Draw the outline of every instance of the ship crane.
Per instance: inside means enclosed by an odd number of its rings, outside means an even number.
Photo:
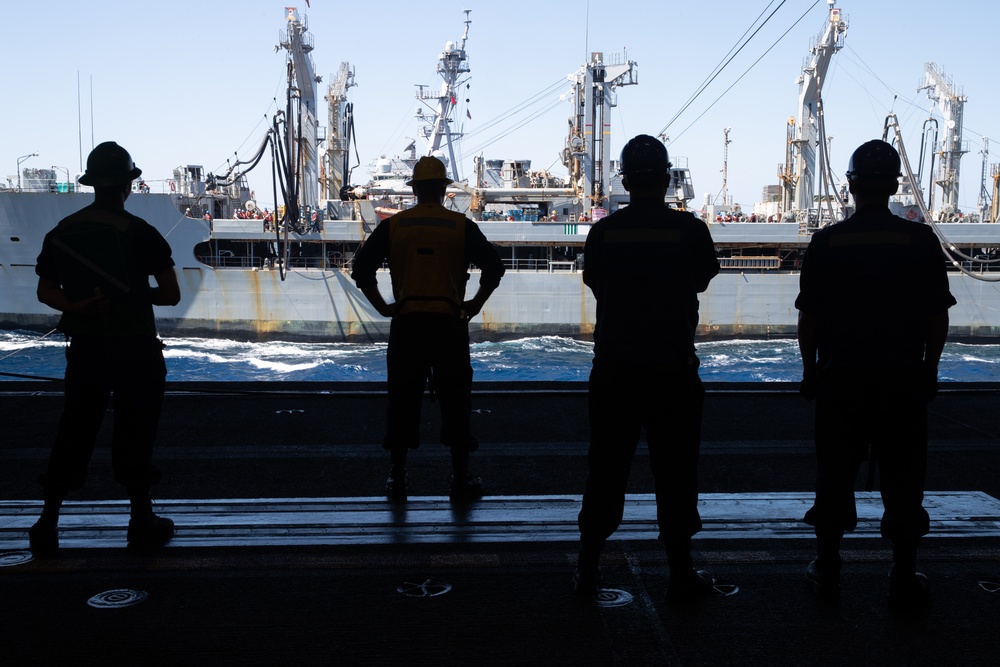
[[[942,68],[935,63],[929,62],[925,64],[925,75],[923,83],[917,90],[928,90],[928,97],[938,105],[943,119],[944,137],[941,143],[933,148],[940,159],[934,182],[941,190],[941,201],[937,210],[932,212],[936,220],[947,220],[955,217],[959,213],[958,206],[960,161],[963,154],[969,152],[962,146],[964,104],[968,99],[956,86],[953,80],[943,72]]]
[[[950,226],[934,220],[922,196],[919,179],[915,177],[903,141],[898,119],[894,112],[887,115],[883,131],[883,141],[892,141],[899,153],[904,182],[915,184],[913,191],[915,203],[923,220],[927,222],[937,236],[946,257],[955,269],[967,276],[983,282],[1000,283],[1000,275],[990,270],[994,266],[1000,265],[1000,257],[988,257],[970,255],[949,239],[945,229]],[[979,264],[987,270],[974,271],[969,268],[972,264]],[[894,132],[894,138],[890,136],[890,132]]]
[[[290,189],[296,195],[294,204],[300,209],[315,206],[319,199],[319,173],[320,163],[318,148],[317,84],[321,80],[315,73],[314,63],[310,54],[314,47],[314,41],[306,19],[300,17],[296,9],[289,7],[287,19],[287,30],[281,32],[279,46],[288,51],[289,89],[285,119],[288,131],[286,136],[287,182],[294,185]]]
[[[586,201],[585,210],[608,207],[610,201],[610,186],[612,179],[610,144],[611,109],[618,105],[615,89],[620,86],[638,84],[638,64],[623,55],[613,55],[606,59],[603,52],[593,52],[587,65],[572,78],[573,88],[572,96],[574,111],[570,119],[570,129],[563,155],[563,163],[569,169],[571,181],[582,199]]]
[[[328,104],[328,135],[323,163],[324,171],[321,181],[322,188],[321,199],[330,200],[342,198],[342,189],[350,182],[349,151],[354,129],[353,114],[353,106],[348,100],[348,90],[356,85],[354,68],[347,62],[342,62],[336,76],[330,86],[326,97]]]
[[[989,216],[987,222],[994,223],[1000,223],[1000,164],[992,164],[991,169],[992,189],[989,210]]]
[[[980,220],[994,222],[993,219],[987,218],[992,207],[993,195],[991,190],[987,188],[986,182],[987,176],[987,168],[989,157],[989,138],[984,136],[983,139],[983,147],[980,153],[982,156],[981,169],[980,192],[979,199],[977,203],[977,211]]]
[[[817,164],[820,173],[825,174],[827,161],[825,141],[821,138],[824,133],[821,91],[833,55],[843,47],[847,22],[840,9],[834,6],[836,0],[828,0],[829,11],[824,30],[811,48],[811,55],[797,80],[799,87],[798,116],[789,125],[788,153],[791,161],[782,179],[783,192],[782,208],[796,220],[805,221],[810,210],[816,208],[815,200]]]

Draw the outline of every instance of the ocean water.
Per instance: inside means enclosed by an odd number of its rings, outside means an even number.
[[[169,382],[214,381],[298,381],[313,382],[385,381],[385,344],[365,344],[310,342],[241,342],[232,339],[165,338]],[[471,348],[475,381],[587,381],[593,354],[592,342],[547,336],[488,343],[474,343]],[[737,340],[701,342],[697,345],[703,380],[711,382],[792,382],[800,380],[800,357],[795,339],[769,340]],[[63,374],[65,341],[60,334],[44,335],[22,331],[0,331],[0,381],[18,379],[12,375],[58,378]],[[1000,344],[947,343],[940,367],[941,380],[953,382],[1000,382]]]

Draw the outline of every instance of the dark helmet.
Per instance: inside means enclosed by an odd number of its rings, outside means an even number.
[[[901,174],[901,159],[895,148],[887,142],[880,140],[873,140],[861,145],[851,156],[846,174],[848,180],[896,180]]]
[[[627,142],[621,153],[621,172],[626,175],[648,172],[667,172],[671,166],[666,148],[660,140],[648,135],[638,135]]]
[[[95,186],[114,186],[128,183],[140,176],[142,172],[134,163],[129,153],[116,143],[108,141],[100,144],[92,150],[88,157],[86,172],[79,178],[79,182],[84,185]]]

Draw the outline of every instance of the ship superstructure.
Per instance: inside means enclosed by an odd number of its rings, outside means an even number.
[[[468,73],[469,14],[461,40],[447,44],[437,60],[444,84],[434,95],[427,91],[426,132],[412,141],[395,167],[391,163],[364,185],[351,184],[350,154],[355,112],[349,100],[355,69],[344,61],[327,90],[327,128],[318,126],[318,79],[312,60],[314,42],[305,17],[290,7],[279,41],[287,53],[288,91],[284,107],[276,113],[256,155],[216,176],[193,164],[175,169],[169,192],[153,193],[138,189],[127,201],[128,209],[153,224],[171,244],[182,291],[181,304],[156,309],[159,329],[168,334],[373,341],[387,338],[390,322],[378,315],[349,278],[353,255],[382,217],[410,204],[412,192],[404,183],[421,151],[440,154],[457,170],[454,88]],[[620,88],[638,84],[637,64],[626,56],[595,52],[569,79],[569,123],[562,156],[569,175],[565,180],[531,167],[530,159],[475,156],[475,172],[448,189],[447,205],[472,217],[498,249],[508,270],[502,284],[470,326],[472,337],[482,339],[543,335],[587,336],[592,332],[596,308],[592,293],[582,282],[583,249],[591,222],[629,202],[611,152],[611,115]],[[786,336],[795,334],[799,264],[814,227],[836,220],[831,195],[811,189],[814,177],[826,171],[820,90],[828,59],[842,38],[847,23],[832,4],[820,44],[800,86],[800,110],[790,135],[790,215],[779,222],[707,220],[723,269],[700,299],[702,336]],[[0,327],[49,330],[58,314],[36,301],[34,265],[45,232],[60,219],[90,203],[92,197],[76,183],[58,184],[54,170],[24,171],[23,188],[0,190]],[[1000,242],[1000,225],[969,221],[945,224],[952,269],[948,281],[960,304],[950,312],[953,337],[994,337],[1000,335],[1000,294],[980,277],[993,269]],[[268,161],[276,174],[275,211],[260,208],[247,185],[246,172]],[[684,160],[675,154],[669,205],[685,209],[695,193]],[[923,204],[918,178],[909,175],[914,199]],[[472,267],[468,289],[474,292],[479,272]]]

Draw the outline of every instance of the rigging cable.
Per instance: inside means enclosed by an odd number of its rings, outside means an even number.
[[[278,264],[279,268],[279,276],[282,281],[286,278],[285,254],[284,247],[282,243],[279,229],[277,205],[278,195],[278,151],[274,143],[281,143],[271,141],[272,182],[273,196],[275,204],[275,208],[271,213],[271,223],[274,227],[276,235],[275,248],[275,260]],[[274,127],[277,128],[277,114],[274,121]]]
[[[887,140],[890,127],[896,131],[895,143],[901,156],[901,162],[907,178],[915,187],[917,204],[926,223],[930,225],[932,229],[938,237],[946,258],[950,261],[952,265],[962,273],[976,280],[995,283],[1000,281],[1000,275],[988,276],[966,269],[955,257],[967,261],[985,264],[992,264],[1000,261],[1000,257],[986,260],[974,258],[962,252],[952,243],[947,239],[937,223],[932,220],[923,200],[918,183],[914,185],[912,169],[903,144],[902,134],[898,123],[898,119],[894,113],[890,113],[886,118],[883,134],[883,140]]]
[[[746,70],[695,119],[677,135],[671,138],[675,141],[694,125],[712,108],[768,54],[789,32],[796,27],[799,22],[816,6],[820,0],[815,0],[815,2],[759,57]],[[661,131],[661,135],[665,133],[669,124]]]
[[[885,83],[863,59],[862,57],[847,44],[847,48],[854,54],[869,73],[890,92],[892,92],[896,97],[900,96],[889,85]],[[924,107],[913,101],[901,100],[912,107],[914,112],[919,111],[924,111]],[[928,117],[938,121],[944,118],[934,113],[934,110],[937,105],[932,105],[931,109],[927,111]],[[983,134],[963,125],[963,133],[971,133],[981,138],[987,138]],[[918,96],[920,91],[918,90],[914,97]],[[964,208],[973,208],[971,205]],[[863,90],[865,86],[861,86]],[[920,158],[923,159],[923,154]],[[932,173],[931,178],[934,178]]]
[[[464,134],[465,138],[472,137],[486,131],[506,120],[520,113],[530,107],[543,101],[545,97],[566,85],[566,78],[561,78],[554,83],[520,103],[495,117],[486,121],[474,130]]]
[[[496,142],[508,136],[519,129],[555,109],[563,103],[563,99],[557,99],[545,107],[537,111],[517,124],[486,140],[468,151],[463,151],[463,154],[475,154]]]
[[[259,163],[263,156],[270,139],[270,134],[266,132],[256,155],[248,161],[243,161],[237,160],[219,180],[219,186],[224,187],[233,185],[236,181],[230,178],[239,166],[249,164],[248,168],[237,174],[243,175],[253,170]]]
[[[771,0],[729,51],[715,67],[695,91],[667,123],[659,134],[663,135],[666,131],[677,119],[717,77],[739,53],[780,8],[784,4],[785,0],[772,13],[757,29],[749,38],[745,38],[750,31],[757,23],[775,0]]]
[[[275,92],[272,96],[272,100],[256,125],[247,135],[235,152],[237,153],[251,138],[255,136],[262,123],[266,124],[269,113],[273,110],[277,111],[277,103],[276,101],[278,93],[284,87],[285,75],[284,67],[283,67],[275,88]],[[222,164],[212,171],[217,172],[222,169]]]

